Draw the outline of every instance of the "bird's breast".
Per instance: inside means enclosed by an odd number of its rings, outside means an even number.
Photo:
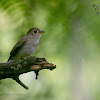
[[[38,43],[29,43],[29,42],[25,44],[20,52],[19,52],[22,57],[27,57],[32,55],[36,50],[38,46]]]

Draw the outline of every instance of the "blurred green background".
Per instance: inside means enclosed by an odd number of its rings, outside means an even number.
[[[54,71],[44,70],[40,71],[39,79],[35,81],[35,76],[34,72],[29,72],[31,73],[21,75],[20,78],[29,88],[29,91],[26,90],[14,81],[11,79],[0,80],[0,100],[23,100],[21,99],[28,100],[100,100],[100,43],[100,13],[99,15],[100,7],[99,9],[100,4],[100,0],[68,0],[12,0],[0,0],[0,62],[6,62],[9,56],[10,52],[12,48],[15,44],[29,29],[33,27],[37,27],[47,32],[42,35],[37,51],[34,54],[34,56],[41,57],[46,57],[47,61],[55,64],[57,67]],[[95,7],[92,5],[95,4]]]

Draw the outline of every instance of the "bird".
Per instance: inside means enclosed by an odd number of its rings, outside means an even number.
[[[19,60],[32,56],[33,54],[36,50],[38,46],[40,38],[42,34],[43,33],[46,31],[43,31],[38,28],[32,28],[30,29],[29,30],[26,35],[22,36],[12,49],[10,53],[10,58],[9,56],[8,62],[12,60]],[[19,76],[17,75],[16,74],[13,78],[14,80],[26,89],[28,89],[28,87],[23,84],[19,79]]]

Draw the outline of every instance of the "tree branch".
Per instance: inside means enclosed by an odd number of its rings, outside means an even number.
[[[48,69],[52,70],[56,68],[56,66],[51,63],[49,63],[44,59],[46,58],[38,58],[34,56],[30,56],[32,57],[28,57],[27,59],[17,60],[13,60],[8,62],[2,63],[0,63],[0,80],[3,79],[8,78],[12,78],[18,83],[26,89],[28,89],[27,85],[25,88],[25,85],[20,81],[18,77],[19,77],[20,74],[26,73],[32,71],[34,71],[36,73],[36,80],[38,77],[37,76],[40,74],[38,74],[40,70],[44,69]]]

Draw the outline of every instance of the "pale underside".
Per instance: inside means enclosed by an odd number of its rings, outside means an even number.
[[[25,36],[22,37],[16,44],[13,48],[10,54],[10,56],[8,60],[8,61],[11,60],[18,60],[29,57],[30,56],[35,52],[38,46],[39,41],[40,37],[41,36],[37,37],[34,37],[25,35]]]

